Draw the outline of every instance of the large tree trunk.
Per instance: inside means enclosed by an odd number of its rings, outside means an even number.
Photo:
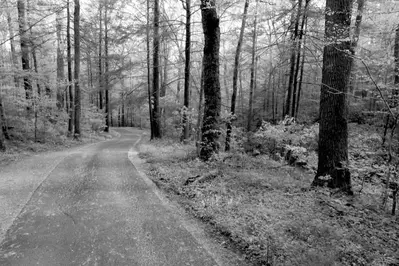
[[[65,93],[64,92],[65,88],[63,83],[65,78],[64,71],[64,58],[62,48],[63,50],[61,31],[62,31],[61,12],[57,12],[56,22],[57,44],[57,106],[59,110],[63,109],[64,105],[64,97]]]
[[[184,104],[185,110],[183,114],[183,123],[184,127],[183,138],[186,142],[189,137],[189,121],[187,112],[189,107],[190,97],[190,73],[191,39],[191,0],[186,0],[185,9],[186,7],[186,29],[185,52],[185,66],[184,73],[185,77],[184,90]]]
[[[162,138],[161,129],[161,116],[159,102],[160,98],[159,77],[159,48],[160,44],[159,35],[159,0],[154,0],[154,31],[153,36],[154,34],[153,47],[153,99],[154,103],[153,114],[153,129],[154,133],[153,138]]]
[[[74,14],[74,55],[75,53],[74,60],[74,64],[75,98],[75,110],[74,133],[74,138],[79,138],[81,133],[80,127],[81,107],[81,101],[80,82],[79,78],[80,72],[80,5],[79,0],[74,0],[75,5]]]
[[[219,60],[220,38],[219,18],[218,18],[215,4],[215,0],[201,0],[202,25],[203,27],[205,43],[204,46],[203,58],[204,78],[204,94],[205,100],[203,126],[202,129],[202,145],[200,154],[200,158],[205,161],[211,158],[211,156],[219,151],[219,145],[218,141],[220,133],[221,90],[220,92],[219,69]]]
[[[20,39],[21,53],[22,65],[22,69],[27,72],[30,70],[29,50],[29,44],[30,40],[29,40],[26,16],[26,9],[24,0],[18,0],[17,3],[18,12],[19,28]],[[24,87],[27,101],[32,98],[32,86],[31,81],[28,76],[28,73],[25,73],[24,78]],[[27,109],[29,112],[30,108],[30,103],[28,103]]]
[[[67,103],[69,112],[68,129],[69,134],[72,135],[73,131],[74,119],[74,101],[72,83],[72,64],[71,45],[70,24],[70,0],[67,0],[67,59],[68,81],[68,93],[69,99]]]
[[[318,158],[318,170],[312,185],[327,185],[333,188],[339,188],[351,194],[352,194],[350,173],[348,167],[348,153],[347,94],[353,58],[353,53],[350,36],[351,13],[353,0],[327,0],[326,5],[326,15],[325,32],[326,46],[324,47],[321,91],[320,100],[320,120]]]
[[[247,15],[249,4],[249,0],[245,0],[244,8],[241,26],[240,33],[236,49],[234,65],[233,76],[233,90],[232,94],[230,111],[232,116],[234,116],[236,112],[235,110],[236,108],[237,87],[238,81],[238,75],[239,63],[242,46],[243,37],[245,29]],[[225,150],[228,151],[230,150],[230,145],[232,129],[232,121],[228,121],[227,126],[226,139],[225,146]]]
[[[104,31],[105,38],[104,42],[105,62],[105,105],[106,119],[106,123],[105,132],[109,132],[110,122],[110,109],[109,88],[109,70],[108,45],[108,1],[106,1],[105,6]]]

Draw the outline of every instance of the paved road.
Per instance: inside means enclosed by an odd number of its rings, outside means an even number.
[[[181,218],[158,197],[151,186],[142,179],[136,169],[128,158],[128,152],[140,135],[140,131],[131,129],[118,129],[120,137],[93,145],[70,154],[60,162],[40,185],[9,228],[4,240],[0,245],[0,265],[152,265],[202,265],[219,265],[214,258],[186,228],[181,221]]]

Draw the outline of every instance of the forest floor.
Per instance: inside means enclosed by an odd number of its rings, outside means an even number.
[[[373,163],[365,159],[368,145],[352,145],[354,140],[362,139],[361,134],[374,135],[359,125],[355,132],[351,132],[351,159],[357,158],[353,164],[363,168],[353,174],[353,184],[355,195],[350,197],[325,188],[309,189],[315,172],[290,166],[281,161],[275,161],[264,155],[254,157],[241,153],[223,153],[215,160],[205,163],[197,159],[194,145],[179,144],[172,140],[147,141],[139,144],[140,158],[145,161],[144,169],[148,177],[174,201],[178,202],[188,212],[208,225],[211,234],[225,246],[234,250],[244,256],[252,265],[399,265],[399,217],[391,215],[387,207],[384,211],[380,208],[382,185],[374,180],[381,177],[380,173],[369,174],[365,183],[363,170],[367,170]]]
[[[43,152],[58,151],[90,143],[92,143],[112,138],[112,134],[117,134],[114,132],[112,133],[93,133],[84,135],[80,140],[75,140],[72,138],[66,138],[59,141],[36,142],[29,140],[22,141],[18,140],[14,140],[6,141],[7,150],[3,153],[0,153],[0,167],[7,165],[13,162],[18,161],[24,158]]]

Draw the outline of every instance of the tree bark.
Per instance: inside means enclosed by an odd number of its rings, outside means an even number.
[[[234,65],[233,76],[233,90],[232,94],[230,111],[232,116],[234,116],[236,112],[235,110],[236,108],[237,87],[238,81],[238,73],[240,56],[241,54],[243,37],[245,29],[247,15],[249,4],[249,0],[245,0],[244,8],[241,26],[240,33],[237,46],[236,49]],[[225,151],[229,151],[230,150],[230,146],[232,129],[232,121],[228,121],[227,126],[226,138],[225,147]]]
[[[293,100],[292,104],[291,115],[292,117],[296,117],[296,113],[298,102],[298,77],[300,68],[301,58],[301,54],[303,47],[304,28],[307,20],[307,11],[310,0],[305,0],[305,4],[302,15],[301,27],[298,33],[298,40],[296,44],[296,49],[297,53],[296,58],[296,64],[294,77],[293,90]],[[298,17],[300,17],[302,12],[298,12]],[[299,8],[301,8],[301,5],[299,5]],[[299,24],[299,20],[298,18],[298,22]]]
[[[395,33],[396,31],[395,35],[394,54],[394,62],[395,66],[394,75],[394,81],[396,93],[397,96],[399,93],[399,87],[398,89],[399,81],[399,25],[398,23]]]
[[[351,44],[350,35],[351,13],[353,0],[327,0],[326,4],[325,27],[325,36],[326,42],[323,55],[322,82],[320,100],[320,118],[318,158],[318,169],[312,185],[327,185],[332,188],[339,188],[352,195],[350,173],[348,167],[348,151],[347,94],[351,69],[353,60],[353,48]]]
[[[153,138],[162,138],[161,129],[161,119],[160,121],[161,116],[159,102],[160,97],[159,78],[159,46],[160,42],[159,37],[159,0],[154,0],[154,15],[153,50],[153,98],[154,102],[153,115],[153,129],[154,133]]]
[[[63,109],[64,105],[64,92],[65,88],[63,83],[65,78],[64,71],[64,61],[61,32],[62,32],[61,11],[56,14],[56,23],[57,45],[57,107],[59,110]]]
[[[29,44],[29,40],[27,24],[26,13],[25,0],[18,0],[17,3],[18,12],[19,26],[20,41],[21,51],[22,69],[27,72],[30,70],[29,49],[30,51]],[[32,86],[30,78],[28,77],[28,73],[25,73],[23,80],[24,82],[24,87],[27,100],[31,100],[32,96]],[[31,109],[28,102],[27,111]]]
[[[187,141],[189,137],[189,121],[187,111],[188,113],[190,98],[190,67],[191,57],[190,59],[191,53],[191,0],[186,0],[185,9],[186,7],[186,29],[185,52],[185,66],[184,73],[185,77],[184,90],[184,103],[185,111],[183,114],[183,122],[184,128],[183,137],[184,141]]]
[[[103,18],[102,17],[102,8],[103,6],[102,1],[99,1],[99,38],[98,63],[98,68],[99,74],[98,72],[99,78],[99,109],[102,110],[103,108],[103,74],[102,63],[103,65],[102,59],[103,55],[102,50],[103,29],[102,22]]]
[[[105,4],[105,8],[104,29],[104,42],[105,62],[105,83],[105,103],[106,123],[105,132],[109,132],[110,122],[110,114],[109,116],[110,111],[109,86],[109,65],[108,48],[109,50],[108,44],[109,40],[108,39],[108,1],[106,0]]]
[[[74,64],[75,98],[75,110],[74,133],[74,138],[79,139],[81,132],[80,126],[81,108],[81,103],[80,82],[79,78],[80,72],[80,5],[79,0],[74,0],[75,5],[74,12],[74,55],[75,53],[74,60]]]
[[[0,118],[0,128],[3,130],[0,130],[0,151],[4,152],[5,150],[6,152],[5,138],[4,129],[5,125],[3,124],[3,120],[1,116]],[[3,114],[3,109],[1,95],[0,96],[0,115]]]
[[[249,100],[248,117],[247,126],[247,130],[249,133],[252,129],[253,111],[253,97],[256,87],[256,69],[257,61],[256,52],[257,32],[257,4],[258,2],[256,0],[256,4],[253,30],[252,43],[253,41],[252,52],[251,72],[250,85]]]
[[[74,101],[72,83],[72,64],[71,45],[70,24],[70,0],[67,0],[67,59],[68,81],[68,92],[69,100],[67,104],[68,106],[69,111],[68,130],[69,134],[73,134],[74,116]]]
[[[148,99],[149,113],[150,125],[151,139],[155,138],[154,137],[154,133],[153,112],[152,99],[151,78],[151,70],[150,49],[150,0],[147,0],[147,9],[146,14],[147,18],[146,33],[146,44],[147,74],[147,83]]]
[[[220,125],[221,97],[219,74],[219,60],[220,38],[219,18],[218,18],[215,4],[215,0],[201,0],[202,25],[203,29],[205,42],[203,55],[204,79],[204,94],[205,100],[203,126],[202,127],[202,143],[200,155],[200,158],[205,161],[209,160],[211,156],[219,151],[219,145],[218,141],[220,134]]]
[[[9,11],[5,11],[7,12],[7,22],[9,34],[10,45],[11,55],[13,66],[15,69],[14,72],[16,72],[15,70],[18,69],[18,63],[16,51],[15,46],[15,42],[14,35],[15,35],[13,26],[12,21],[11,15]],[[18,87],[19,89],[19,79],[16,73],[14,73],[14,83],[17,89]],[[9,2],[5,1],[3,2],[6,4]]]
[[[0,134],[3,134],[4,138],[8,140],[10,139],[9,132],[8,134],[7,122],[5,116],[4,108],[1,95],[0,96],[0,119],[1,127],[0,125],[1,132]]]

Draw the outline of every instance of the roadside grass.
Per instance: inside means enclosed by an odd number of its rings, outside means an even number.
[[[223,153],[209,163],[202,162],[196,158],[194,146],[176,143],[172,140],[158,140],[141,143],[139,156],[146,161],[144,166],[147,174],[157,186],[167,192],[171,199],[177,201],[190,213],[210,226],[223,244],[243,254],[249,262],[256,265],[398,265],[399,261],[399,230],[398,219],[378,209],[373,195],[368,193],[367,184],[362,193],[350,198],[325,188],[314,190],[309,189],[313,177],[312,173],[271,160],[266,156],[253,157],[240,153]]]

